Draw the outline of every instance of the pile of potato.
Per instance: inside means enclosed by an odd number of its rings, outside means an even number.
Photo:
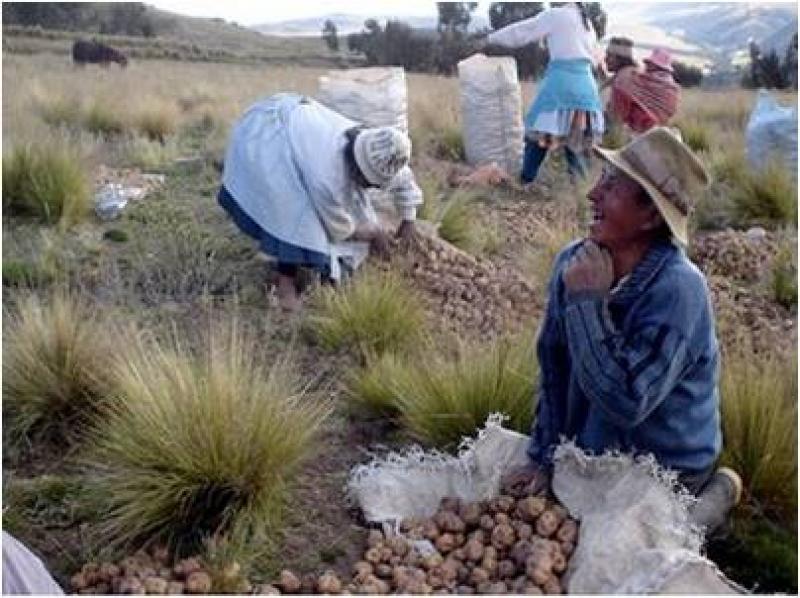
[[[541,312],[541,298],[520,275],[507,269],[500,269],[489,261],[476,258],[439,239],[420,236],[409,254],[398,253],[402,262],[401,266],[416,288],[420,290],[430,312],[439,314],[444,328],[461,335],[478,335],[483,338],[496,336],[515,329]]]
[[[201,559],[197,557],[186,558],[171,566],[171,556],[165,547],[156,547],[149,553],[142,550],[123,559],[118,563],[86,563],[79,572],[72,576],[71,583],[72,589],[81,594],[209,594],[212,589],[212,580]]]
[[[750,234],[731,230],[697,235],[691,242],[690,257],[707,276],[717,275],[748,282],[754,282],[762,278],[769,270],[770,265],[778,250],[778,244],[773,233],[764,231],[761,235]]]
[[[387,536],[378,530],[371,530],[367,540],[368,547],[362,560],[354,564],[352,580],[344,585],[331,571],[318,579],[315,590],[319,593],[376,594],[555,594],[563,594],[562,576],[577,542],[578,526],[563,507],[542,497],[529,496],[518,500],[510,496],[501,496],[487,501],[467,503],[451,498],[444,498],[436,514],[428,519],[412,519],[401,522],[400,534]],[[311,589],[290,571],[282,571],[280,580],[273,586],[274,592],[297,593]]]

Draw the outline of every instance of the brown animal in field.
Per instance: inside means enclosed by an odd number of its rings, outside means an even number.
[[[126,56],[121,52],[107,45],[94,41],[90,41],[79,39],[74,42],[72,49],[73,62],[79,66],[83,66],[88,63],[99,64],[106,67],[111,62],[116,62],[123,68],[127,66],[128,60]]]

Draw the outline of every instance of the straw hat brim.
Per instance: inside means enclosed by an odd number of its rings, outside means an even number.
[[[684,214],[655,187],[649,180],[638,173],[636,169],[615,150],[609,150],[595,146],[593,150],[600,157],[621,170],[642,186],[651,198],[677,241],[686,247],[688,244],[688,215]]]

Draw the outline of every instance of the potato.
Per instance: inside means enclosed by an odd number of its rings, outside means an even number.
[[[556,533],[556,539],[560,542],[568,542],[575,543],[578,531],[578,525],[574,520],[567,518],[562,523]]]
[[[496,500],[496,507],[499,512],[509,513],[513,511],[516,505],[516,501],[513,497],[506,495],[500,495]]]
[[[435,552],[427,556],[422,558],[422,564],[423,568],[427,571],[436,567],[440,566],[444,560],[441,554]]]
[[[153,558],[157,563],[166,565],[170,560],[170,553],[168,547],[163,545],[156,545],[152,550],[152,554]]]
[[[477,594],[490,595],[496,595],[505,594],[509,591],[505,583],[501,581],[496,582],[485,582],[478,585],[477,590]]]
[[[544,498],[530,496],[520,500],[517,504],[516,510],[517,516],[527,523],[534,523],[539,516],[544,512],[546,505]]]
[[[167,587],[167,595],[180,595],[184,593],[185,589],[185,583],[178,581],[169,581]],[[279,593],[279,592],[276,588],[276,592]]]
[[[168,584],[167,580],[159,577],[149,577],[144,580],[144,586],[146,594],[154,594],[161,595],[166,594]]]
[[[459,510],[459,516],[466,525],[470,527],[474,527],[478,525],[482,514],[482,509],[479,503],[473,503],[475,502],[463,504]]]
[[[193,572],[202,570],[202,562],[196,557],[192,557],[181,560],[177,563],[173,569],[174,574],[180,577],[187,577]]]
[[[573,552],[576,546],[571,542],[562,542],[560,544],[561,552],[566,556],[564,557],[569,557]]]
[[[412,580],[409,584],[405,589],[406,593],[416,595],[427,595],[432,594],[433,588],[424,581]]]
[[[371,529],[368,533],[367,540],[367,547],[374,547],[382,545],[384,541],[384,537],[383,533],[379,530],[375,529]]]
[[[516,540],[516,536],[512,527],[508,524],[501,523],[496,526],[492,532],[491,539],[492,546],[499,550],[503,550],[512,546]]]
[[[257,587],[256,593],[260,595],[280,595],[280,591],[274,586],[270,584],[263,584]]]
[[[563,505],[556,503],[551,504],[551,509],[557,517],[560,523],[566,520],[569,516],[569,512]]]
[[[432,520],[428,519],[423,522],[421,527],[422,533],[423,538],[427,539],[431,541],[435,541],[441,533],[436,523]]]
[[[536,531],[538,535],[546,538],[551,536],[555,532],[558,527],[558,516],[551,510],[545,510],[539,517],[536,522]]]
[[[279,580],[277,585],[283,593],[288,593],[290,594],[299,592],[301,588],[301,581],[295,574],[288,570],[282,570],[279,575]]]
[[[532,583],[528,583],[521,590],[521,594],[526,595],[543,595],[543,593],[539,586]]]
[[[141,595],[145,594],[145,589],[140,580],[134,577],[125,577],[121,578],[116,591],[121,594],[134,594]]]
[[[477,562],[483,558],[484,548],[484,544],[475,537],[467,542],[464,546],[465,559],[470,561]]]
[[[109,582],[114,578],[120,575],[121,572],[120,567],[112,563],[104,562],[99,566],[98,574],[101,580]]]
[[[559,551],[553,558],[552,563],[552,567],[554,572],[559,574],[565,571],[567,565],[567,561],[564,555]]]
[[[455,539],[453,534],[449,533],[444,533],[436,539],[435,543],[434,543],[437,550],[444,555],[450,553],[455,547]]]
[[[556,576],[552,575],[542,586],[542,589],[546,595],[559,595],[563,593],[563,590],[559,581]]]
[[[373,573],[373,565],[366,561],[357,561],[353,566],[353,577],[357,579],[359,578],[364,579],[369,575]]]
[[[479,522],[480,528],[490,533],[494,529],[495,525],[495,521],[493,517],[489,514],[485,514],[481,516]]]
[[[186,589],[189,594],[207,594],[211,592],[212,582],[210,575],[203,571],[194,571],[187,577],[186,584]]]
[[[401,557],[405,556],[408,552],[410,547],[408,541],[403,537],[398,535],[394,535],[389,537],[386,541],[386,545],[392,550],[394,554]]]
[[[529,524],[519,520],[514,520],[512,524],[518,539],[522,540],[526,540],[530,538],[533,534],[533,527]]]
[[[513,577],[516,573],[516,566],[514,562],[510,560],[506,559],[502,560],[498,563],[498,576],[502,579],[509,579]]]
[[[388,563],[390,559],[394,556],[392,549],[387,546],[382,546],[378,548],[380,552],[380,560],[384,563]]]
[[[372,547],[367,550],[364,555],[364,559],[368,562],[374,565],[381,563],[382,557],[381,549],[378,547]]]
[[[509,553],[509,557],[515,562],[518,567],[524,567],[528,559],[532,553],[532,543],[527,540],[521,540],[516,542]]]
[[[482,583],[489,581],[490,577],[490,573],[481,567],[475,567],[472,571],[470,575],[469,583],[474,586],[477,586]]]
[[[464,561],[466,558],[466,554],[464,546],[460,546],[460,547],[453,550],[450,554],[451,557],[459,561]]]
[[[497,549],[491,545],[487,545],[484,549],[484,558],[488,558],[498,560],[499,556]]]
[[[494,515],[495,524],[498,525],[500,524],[511,525],[511,520],[507,513],[499,512]]]
[[[70,581],[71,586],[75,591],[79,591],[87,588],[90,585],[87,583],[86,574],[80,572],[73,575]]]
[[[442,533],[462,533],[466,530],[466,526],[464,522],[455,512],[449,511],[439,511],[434,517],[434,521]]]
[[[471,532],[468,536],[467,540],[475,540],[482,544],[486,544],[487,531],[483,529],[478,529]],[[488,531],[491,533],[491,530]]]
[[[551,572],[545,569],[539,568],[534,568],[532,569],[527,569],[526,574],[532,582],[533,581],[536,585],[542,586],[552,576]]]
[[[328,570],[318,578],[316,586],[317,591],[322,594],[340,594],[342,591],[342,582],[333,571]]]

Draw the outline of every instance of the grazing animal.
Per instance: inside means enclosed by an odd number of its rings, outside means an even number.
[[[94,63],[106,66],[111,62],[116,62],[122,67],[126,67],[128,61],[126,56],[121,52],[107,45],[94,41],[90,41],[79,39],[74,42],[72,50],[73,61],[76,65],[83,66],[88,63]]]

